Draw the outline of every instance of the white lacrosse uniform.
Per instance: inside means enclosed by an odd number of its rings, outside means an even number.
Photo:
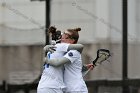
[[[63,66],[58,67],[54,67],[50,65],[48,66],[46,65],[48,64],[46,64],[44,69],[40,80],[38,85],[37,92],[38,93],[63,93],[62,91],[66,86],[64,85],[63,76],[63,70],[64,70]],[[56,47],[56,51],[54,53],[50,54],[50,59],[63,57],[68,48],[69,44],[64,43],[60,43],[55,45]]]
[[[67,87],[66,86],[66,90],[65,93],[88,93],[87,87],[84,80],[82,76],[82,65],[83,67],[82,62],[80,51],[79,53],[77,50],[71,50],[65,55],[63,56],[67,58],[72,62],[70,63],[68,63],[64,65],[65,70],[64,71],[64,82]]]

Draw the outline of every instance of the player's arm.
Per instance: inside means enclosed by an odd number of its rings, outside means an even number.
[[[72,63],[73,62],[78,58],[80,57],[76,55],[80,55],[80,53],[76,50],[70,50],[69,52],[64,55],[64,56],[60,58],[48,59],[46,56],[45,61],[45,62],[49,64],[49,65],[56,66],[56,67],[61,66],[67,63]]]
[[[66,45],[62,44],[61,45],[60,47],[59,45],[58,51],[62,51],[68,52],[70,50],[76,50],[80,52],[81,53],[82,53],[84,46],[81,44],[64,44]],[[51,51],[49,52],[54,52],[56,47],[53,45],[46,45],[44,48],[45,53],[46,52]],[[62,49],[63,49],[64,50],[62,50]]]
[[[70,44],[68,47],[67,51],[72,50],[76,50],[80,52],[81,53],[82,53],[84,46],[81,44]]]
[[[65,57],[60,58],[48,59],[46,56],[45,58],[45,62],[50,65],[57,67],[61,66],[67,63],[70,63],[70,60],[69,59]]]

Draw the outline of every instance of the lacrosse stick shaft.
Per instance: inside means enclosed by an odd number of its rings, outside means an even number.
[[[85,72],[83,75],[83,77],[88,73],[89,73],[90,70],[91,72],[92,67],[91,67],[86,71]]]

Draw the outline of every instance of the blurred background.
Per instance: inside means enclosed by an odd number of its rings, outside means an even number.
[[[36,93],[36,89],[38,82],[40,76],[42,72],[43,59],[44,55],[43,47],[48,43],[48,36],[46,35],[47,29],[50,25],[57,27],[59,30],[63,31],[69,28],[81,27],[80,38],[78,43],[84,44],[84,49],[82,55],[82,57],[84,64],[89,63],[96,58],[96,51],[101,48],[109,49],[112,55],[108,62],[105,62],[95,68],[86,75],[85,80],[89,90],[89,93],[140,93],[140,61],[139,63],[140,51],[140,13],[139,11],[140,7],[140,0],[45,0],[0,0],[0,93]]]

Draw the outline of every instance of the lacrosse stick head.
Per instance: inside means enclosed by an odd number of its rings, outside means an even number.
[[[93,65],[96,66],[100,64],[106,60],[111,56],[110,53],[110,51],[106,49],[99,49],[97,52],[97,56],[95,60],[93,61]]]

